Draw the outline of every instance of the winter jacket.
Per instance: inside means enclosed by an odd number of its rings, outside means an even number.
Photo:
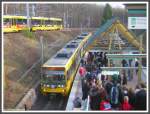
[[[87,99],[89,90],[89,86],[87,85],[88,84],[83,81],[85,80],[82,80],[82,100],[83,100]]]
[[[147,99],[146,92],[144,89],[142,89],[136,93],[135,98],[135,110],[146,110],[146,103]]]
[[[105,84],[105,88],[107,92],[107,94],[109,94],[113,85],[111,82],[106,82]]]
[[[125,76],[123,76],[123,80],[122,85],[126,85],[127,83],[127,77]]]
[[[100,110],[104,110],[102,111],[107,110],[111,110],[111,104],[107,101],[101,101],[100,104]]]
[[[91,110],[99,110],[99,105],[101,104],[99,104],[101,100],[100,98],[100,94],[97,88],[93,87],[90,89],[89,96],[90,94],[90,106]]]
[[[121,110],[132,110],[132,106],[127,102],[129,101],[124,101],[121,107]]]

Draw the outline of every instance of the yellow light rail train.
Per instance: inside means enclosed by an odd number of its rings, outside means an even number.
[[[63,96],[67,96],[70,90],[76,73],[80,63],[81,58],[82,58],[86,51],[85,52],[84,46],[87,42],[88,38],[93,34],[90,33],[82,33],[82,34],[78,36],[73,40],[69,42],[59,51],[50,59],[45,63],[42,66],[42,73],[41,84],[40,88],[42,93],[45,94],[62,94]]]
[[[44,30],[59,30],[63,29],[63,24],[62,26],[63,20],[60,18],[55,18],[39,17],[33,17],[29,18],[29,20],[31,24],[31,26],[29,27],[27,27],[27,17],[25,16],[18,16],[8,15],[4,15],[3,18],[3,29],[4,33],[14,32],[18,32],[24,30],[29,30],[34,31],[41,30],[39,31]]]

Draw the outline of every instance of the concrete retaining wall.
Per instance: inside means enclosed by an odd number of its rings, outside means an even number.
[[[35,102],[37,98],[37,97],[35,89],[31,88],[33,89],[30,89],[21,101],[16,107],[16,109],[20,109],[27,110],[31,109],[32,106]]]

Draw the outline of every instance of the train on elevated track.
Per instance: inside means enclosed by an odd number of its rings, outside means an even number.
[[[29,18],[30,27],[27,26],[27,18],[26,16],[22,16],[8,15],[4,15],[3,18],[3,31],[4,33],[17,32],[24,30],[36,31],[41,30],[39,31],[43,30],[41,31],[46,30],[46,31],[51,30],[59,30],[63,29],[63,22],[62,18],[58,18],[50,17],[52,18],[44,17],[33,17]]]
[[[43,94],[49,94],[47,95],[54,94],[62,94],[63,96],[67,96],[70,90],[74,79],[80,63],[81,58],[82,58],[86,51],[86,45],[88,40],[92,34],[92,33],[83,32],[82,34],[78,36],[74,39],[70,41],[60,50],[51,58],[46,62],[42,65],[42,73],[40,89]]]

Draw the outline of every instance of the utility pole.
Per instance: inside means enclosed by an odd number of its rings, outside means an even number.
[[[68,19],[69,21],[68,16],[68,6],[67,8],[67,29],[69,26],[69,24]]]
[[[35,16],[35,7],[33,3],[32,6],[32,16]]]
[[[8,13],[8,8],[6,3],[5,5],[5,15],[9,14]]]
[[[43,51],[44,53],[43,48],[43,36],[41,36],[40,39],[41,51],[41,65],[42,67],[44,60],[43,62],[44,57],[43,54],[44,56]],[[40,72],[41,76],[41,80],[42,78],[43,71],[41,66],[41,74]]]
[[[29,10],[29,3],[27,3],[26,5],[26,9],[27,21],[27,25],[29,29],[30,27],[30,21],[29,17],[30,19]]]
[[[43,36],[40,37],[41,50],[41,64],[43,64],[44,59],[44,55],[43,52],[44,54],[43,48],[44,50],[43,41]]]
[[[90,28],[90,23],[91,19],[90,21],[90,15],[89,17],[88,28]]]
[[[63,18],[64,22],[64,28],[66,28],[66,16],[64,11],[64,20]]]
[[[81,28],[81,34],[82,32],[82,22],[80,26],[81,26],[80,30]]]

